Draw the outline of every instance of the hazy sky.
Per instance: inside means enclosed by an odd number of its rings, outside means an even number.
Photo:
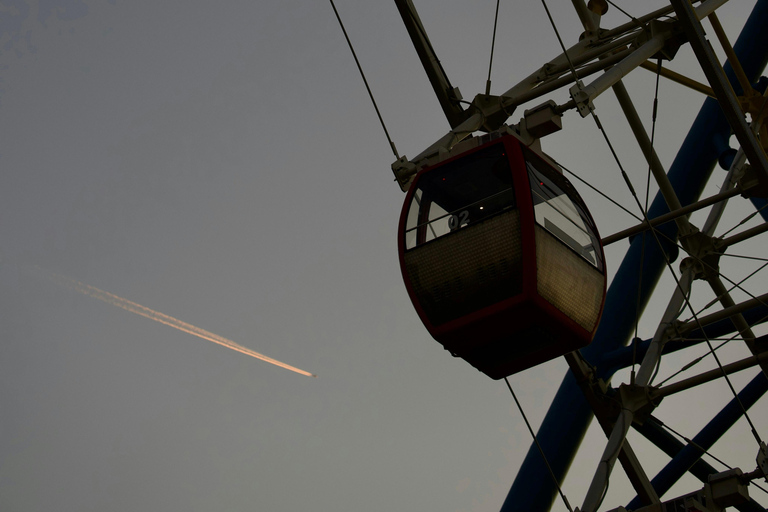
[[[159,2],[112,0],[0,0],[0,473],[0,508],[4,511],[363,511],[426,510],[485,512],[499,510],[531,440],[506,387],[447,354],[420,324],[401,283],[395,231],[404,196],[393,182],[389,164],[394,160],[329,3],[298,0],[275,2]],[[413,157],[449,129],[392,2],[336,0],[398,150]],[[485,88],[495,1],[418,0],[416,5],[449,77],[468,99]],[[540,3],[501,2],[492,91],[500,94],[560,51]],[[568,113],[564,131],[544,141],[544,149],[629,207],[633,203],[593,122]],[[52,273],[74,279],[189,323],[318,376],[302,376],[92,298],[45,276]],[[664,81],[657,132],[659,155],[668,166],[703,98]],[[539,424],[567,366],[559,359],[511,378],[531,421]],[[701,424],[700,411],[718,409],[730,396],[723,382],[706,386],[706,399],[667,400],[662,407],[671,425],[691,436]],[[640,190],[647,169],[608,93],[594,102]],[[602,450],[603,434],[593,429],[564,487],[572,504],[579,505]],[[756,448],[742,421],[714,452],[746,471],[753,470]],[[634,222],[615,207],[585,192],[603,236]],[[654,76],[640,69],[626,80],[645,121],[649,120]],[[569,1],[550,6],[566,41],[572,45],[581,31]],[[720,17],[733,40],[754,2],[732,0]],[[618,468],[605,505],[625,505],[633,495]],[[606,253],[609,272],[616,270],[627,244],[621,242]],[[765,439],[768,404],[764,398],[753,413]],[[699,76],[685,48],[673,67]],[[655,311],[665,308],[673,280],[665,278]],[[648,472],[654,475],[664,459],[647,450]],[[727,228],[751,211],[740,201]],[[658,314],[642,323],[641,336],[651,336]],[[605,26],[627,20],[613,8]],[[705,193],[715,193],[724,174],[719,172]],[[560,90],[551,97],[562,104],[568,93]],[[621,2],[636,15],[637,3]],[[701,486],[692,480],[680,493]]]

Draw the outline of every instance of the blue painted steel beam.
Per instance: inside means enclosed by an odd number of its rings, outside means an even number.
[[[650,481],[660,497],[684,474],[701,458],[702,454],[700,447],[707,450],[738,420],[743,416],[742,409],[734,397],[693,439],[694,444],[689,444],[679,451],[669,463]],[[747,411],[752,406],[768,391],[768,380],[761,371],[738,395],[739,399]],[[637,497],[627,505],[627,509],[634,509],[642,505]],[[757,443],[755,443],[755,453],[757,453]]]
[[[663,428],[656,418],[650,417],[641,425],[633,424],[633,427],[643,436],[663,451],[671,458],[675,457],[687,446]],[[708,483],[708,476],[712,474],[718,473],[718,471],[704,460],[699,459],[691,465],[688,471],[699,480],[704,483]],[[735,508],[741,512],[765,512],[765,509],[751,498],[748,502],[736,505]]]
[[[768,201],[763,198],[751,198],[751,201],[762,217],[764,221],[768,222]]]
[[[650,345],[651,339],[637,342],[635,347],[629,346],[623,346],[615,350],[602,355],[597,363],[604,373],[611,375],[619,370],[630,366],[637,361],[641,361]],[[666,354],[676,352],[704,342],[704,336],[711,340],[729,335],[735,332],[736,328],[730,319],[725,319],[705,327],[703,333],[698,329],[688,335],[689,339],[667,343],[664,347],[662,353]],[[753,326],[768,321],[768,306],[759,306],[743,313],[744,318],[748,324]],[[733,343],[740,342],[735,339]]]
[[[602,354],[623,347],[631,337],[635,323],[636,299],[639,295],[641,311],[645,308],[666,264],[665,258],[673,259],[676,255],[676,246],[667,243],[663,251],[647,237],[639,235],[634,238],[608,291],[603,319],[592,344],[581,352],[594,365]],[[707,99],[667,174],[682,204],[687,205],[698,199],[719,157],[728,147],[728,141],[731,131],[716,100]],[[573,376],[569,372],[564,378],[537,435],[555,476],[559,481],[563,480],[592,418],[592,412]],[[501,510],[507,512],[523,510],[533,512],[549,510],[556,495],[556,488],[537,448],[532,443]],[[735,46],[735,50],[748,77],[755,82],[768,60],[768,0],[758,0]],[[650,218],[667,213],[668,209],[662,197],[658,194],[649,211]],[[660,228],[674,240],[677,234],[674,223]],[[597,366],[602,378],[610,377],[609,369]],[[730,66],[726,66],[726,75],[735,84]],[[642,279],[638,278],[642,265]]]

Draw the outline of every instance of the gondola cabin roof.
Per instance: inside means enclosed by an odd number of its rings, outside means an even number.
[[[399,225],[399,247],[401,270],[408,293],[421,319],[432,336],[448,350],[496,380],[587,345],[594,335],[602,311],[606,285],[603,250],[592,217],[574,188],[550,161],[521,143],[515,135],[505,134],[423,168],[415,177],[406,196]]]

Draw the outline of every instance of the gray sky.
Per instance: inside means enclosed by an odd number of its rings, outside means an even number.
[[[10,511],[247,511],[431,510],[487,512],[499,509],[531,440],[506,388],[448,355],[420,324],[401,283],[395,229],[404,197],[392,180],[390,151],[328,2],[126,2],[122,0],[0,0],[0,326],[0,509]],[[339,0],[337,4],[399,151],[413,157],[449,129],[391,2]],[[485,88],[495,2],[419,0],[416,5],[449,77],[468,99]],[[560,51],[540,4],[520,6],[502,1],[492,91],[500,94]],[[544,141],[544,149],[630,207],[631,199],[593,122],[571,113],[564,117],[564,131]],[[69,277],[198,326],[261,353],[319,375],[317,379],[301,376],[93,299],[41,276],[41,271]],[[662,82],[657,151],[668,165],[703,98]],[[567,366],[559,359],[511,378],[530,419],[539,424]],[[673,427],[692,435],[701,421],[698,410],[717,408],[730,396],[722,382],[704,389],[715,405],[698,398],[662,404]],[[643,183],[646,168],[608,94],[595,103],[636,183]],[[593,429],[565,487],[572,505],[580,504],[602,449],[602,434]],[[753,469],[756,447],[741,422],[715,452],[746,471]],[[632,224],[629,216],[585,192],[603,236]],[[645,119],[649,119],[654,75],[640,69],[626,80]],[[733,40],[754,2],[733,0],[720,17]],[[552,10],[567,42],[574,42],[581,30],[568,1]],[[605,504],[624,505],[631,496],[623,476],[616,476]],[[617,268],[627,244],[617,244],[607,253],[609,272]],[[686,48],[673,68],[697,75]],[[656,309],[665,307],[673,280],[663,282]],[[647,450],[648,473],[654,474],[664,460]],[[766,425],[766,400],[756,406],[753,421]],[[729,227],[751,210],[744,203],[735,206]],[[643,323],[641,336],[649,336],[655,327],[653,316]],[[605,25],[626,21],[614,8]],[[551,96],[563,103],[566,91]]]

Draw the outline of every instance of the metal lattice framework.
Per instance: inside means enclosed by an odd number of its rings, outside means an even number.
[[[768,320],[768,293],[738,301],[731,296],[736,287],[719,273],[720,260],[729,248],[768,231],[768,162],[766,158],[766,83],[759,80],[768,60],[768,0],[758,1],[732,50],[725,39],[715,13],[725,0],[707,0],[694,6],[687,0],[672,0],[670,5],[611,29],[600,28],[601,17],[609,6],[603,1],[571,0],[584,31],[579,41],[501,95],[479,94],[467,105],[444,73],[411,0],[394,0],[452,130],[414,158],[401,157],[391,166],[403,191],[417,171],[433,157],[475,133],[499,130],[518,106],[567,87],[571,99],[562,105],[550,100],[526,112],[520,123],[510,128],[532,143],[561,128],[560,117],[568,110],[577,110],[583,117],[594,116],[593,103],[604,91],[612,90],[660,189],[640,223],[602,240],[606,245],[631,236],[631,243],[608,290],[605,313],[592,345],[566,357],[570,367],[536,436],[557,481],[562,481],[594,416],[609,440],[580,510],[592,512],[602,507],[637,510],[662,503],[661,496],[688,471],[705,485],[674,504],[674,510],[695,510],[694,506],[710,511],[733,505],[740,511],[764,511],[755,500],[743,497],[742,488],[751,480],[765,477],[765,443],[760,451],[759,429],[749,422],[758,455],[758,469],[720,473],[702,458],[702,452],[708,449],[768,391],[768,336],[756,336],[752,328]],[[665,170],[621,80],[640,66],[711,96],[703,105],[672,165]],[[686,443],[679,441],[653,413],[662,398],[719,378],[749,368],[761,370],[743,389],[733,389],[733,399]],[[661,357],[705,343],[712,347],[712,339],[730,336],[750,350],[747,358],[669,384],[653,386]],[[546,511],[552,507],[558,489],[538,448],[532,444],[501,510]],[[632,339],[638,315],[646,308],[664,271],[679,256],[681,269],[673,293],[651,340]],[[739,195],[750,198],[763,223],[740,232],[717,236],[717,226],[729,199]],[[669,456],[669,461],[655,477],[647,476],[626,437],[632,427]],[[690,44],[709,83],[705,85],[658,67],[656,61],[673,59],[681,45]],[[621,464],[638,496],[629,504],[602,504],[615,461]],[[719,193],[703,200],[700,196],[718,161],[730,169]],[[689,303],[693,286],[707,286],[717,297],[706,311],[696,314]],[[702,29],[702,19],[708,18],[730,60],[722,67]],[[611,386],[613,374],[643,361],[628,383]],[[702,226],[695,226],[688,216],[699,209],[708,213]],[[733,133],[741,148],[730,151],[728,141]],[[733,484],[738,490],[723,497],[723,489]]]

